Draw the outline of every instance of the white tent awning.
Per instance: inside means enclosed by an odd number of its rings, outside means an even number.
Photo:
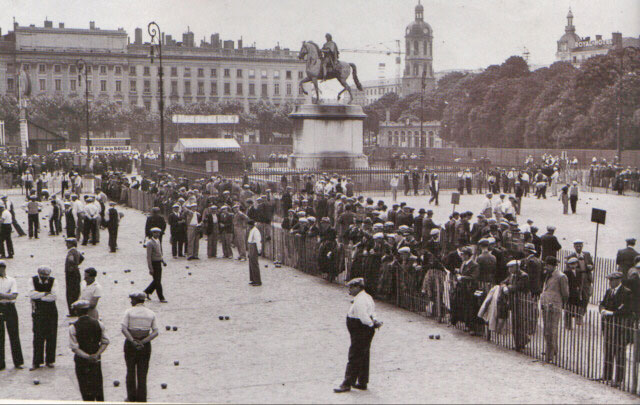
[[[191,152],[206,152],[210,151],[231,152],[238,152],[242,149],[239,144],[235,139],[213,138],[180,138],[174,147],[174,152],[178,153]]]

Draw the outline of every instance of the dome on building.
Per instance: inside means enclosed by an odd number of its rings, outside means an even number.
[[[573,41],[574,43],[577,42],[581,41],[581,38],[574,32],[565,32],[560,39],[559,42],[568,42],[566,43]]]
[[[430,25],[424,21],[424,7],[419,3],[415,8],[415,20],[408,25],[406,29],[406,36],[432,36],[432,29]]]

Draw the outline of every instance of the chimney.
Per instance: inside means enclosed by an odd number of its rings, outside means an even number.
[[[134,44],[139,45],[143,44],[142,43],[142,29],[140,28],[136,28],[134,31]]]
[[[602,40],[602,35],[598,34],[596,34],[596,41]]]
[[[229,49],[233,50],[234,48],[234,41],[232,40],[225,40],[223,43],[223,48],[225,49]]]
[[[62,29],[64,29],[65,28],[65,24],[62,22],[59,23],[59,28]]]
[[[95,21],[90,21],[90,28],[91,30],[95,30]]]
[[[52,21],[46,20],[44,22],[44,28],[53,28],[53,24]]]
[[[238,49],[242,49],[243,47],[243,42],[242,37],[238,40],[237,45],[238,43]]]
[[[613,33],[612,34],[612,41],[614,49],[622,49],[622,34],[619,32],[615,32]]]

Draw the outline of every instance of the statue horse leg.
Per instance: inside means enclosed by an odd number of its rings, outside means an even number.
[[[350,97],[349,102],[350,105],[353,99],[353,95],[350,87],[347,82],[350,73],[350,69],[341,69],[341,73],[337,78],[337,79],[343,87],[343,88],[338,94],[337,99],[340,100],[341,95],[346,91],[348,92]]]
[[[320,92],[318,84],[318,78],[316,77],[314,77],[310,80],[312,80],[315,90],[316,94],[316,98],[314,103],[317,104],[319,103],[320,96]]]
[[[308,76],[299,81],[299,88],[302,90],[303,94],[308,95],[308,93],[304,88],[303,84],[313,81]]]

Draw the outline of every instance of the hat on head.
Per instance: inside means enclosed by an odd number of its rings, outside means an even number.
[[[145,301],[146,297],[146,294],[143,292],[135,292],[130,294],[129,293],[129,298],[138,300],[139,301]]]
[[[547,230],[550,231],[555,231],[556,229],[556,227],[554,226],[547,226]]]
[[[176,203],[177,204],[173,204],[172,208],[180,208],[180,205]]]
[[[383,228],[383,224],[378,222],[378,223],[373,224],[373,227],[374,229]]]
[[[468,255],[472,255],[473,253],[472,249],[468,246],[466,246],[461,249],[461,253],[468,254]]]
[[[384,234],[382,232],[378,232],[373,235],[373,239],[382,239],[384,238]]]
[[[484,238],[478,241],[478,245],[481,246],[488,246],[489,244],[489,243],[488,239]]]
[[[569,264],[578,263],[578,259],[576,257],[572,257],[567,260],[568,265]]]
[[[74,237],[68,237],[70,238],[66,238],[65,241],[69,243],[77,243],[77,239]]]
[[[4,260],[0,260],[0,267],[4,267],[2,268],[6,267],[6,262]]]
[[[606,276],[606,278],[611,279],[621,279],[624,277],[622,272],[620,272],[616,271],[616,272],[611,273]]]
[[[150,232],[154,233],[152,232],[160,232],[161,234],[162,230],[160,228],[154,227],[155,228],[151,228],[150,231]]]
[[[520,265],[518,260],[512,260],[507,263],[507,267],[516,266]]]
[[[316,218],[312,216],[308,216],[310,217],[307,217],[307,220],[310,222],[316,222]]]
[[[488,240],[490,244],[496,243],[496,239],[494,237],[490,237],[486,239]]]
[[[90,308],[90,302],[86,300],[78,300],[71,304],[71,307],[74,309],[86,309]]]
[[[411,253],[411,251],[409,247],[407,246],[405,246],[399,249],[398,250],[399,253]]]
[[[580,239],[577,239],[573,241],[574,246],[576,244],[584,244],[584,241]]]
[[[423,213],[427,213],[426,212],[424,208],[420,208],[418,212],[421,214]]]
[[[524,248],[530,251],[536,251],[535,245],[532,243],[526,243],[524,246]]]
[[[110,202],[109,203],[110,206],[115,206],[116,204],[116,202],[112,201]]]
[[[63,203],[65,206],[69,206],[72,204],[70,202],[66,201]]]
[[[629,238],[625,239],[625,242],[629,244],[634,244],[636,243],[636,239],[634,238]]]
[[[331,222],[329,217],[323,217],[321,220],[321,222],[325,222],[329,223]]]
[[[44,274],[48,275],[51,274],[52,271],[50,267],[46,266],[39,266],[37,270],[38,274]]]
[[[557,258],[553,256],[547,256],[544,261],[545,264],[556,266],[558,263]]]
[[[435,236],[433,235],[438,235],[440,232],[441,231],[437,228],[434,228],[430,231],[430,235]]]
[[[355,286],[359,286],[363,288],[365,287],[365,282],[363,278],[359,277],[360,278],[355,278],[349,281],[347,284],[348,287]]]

